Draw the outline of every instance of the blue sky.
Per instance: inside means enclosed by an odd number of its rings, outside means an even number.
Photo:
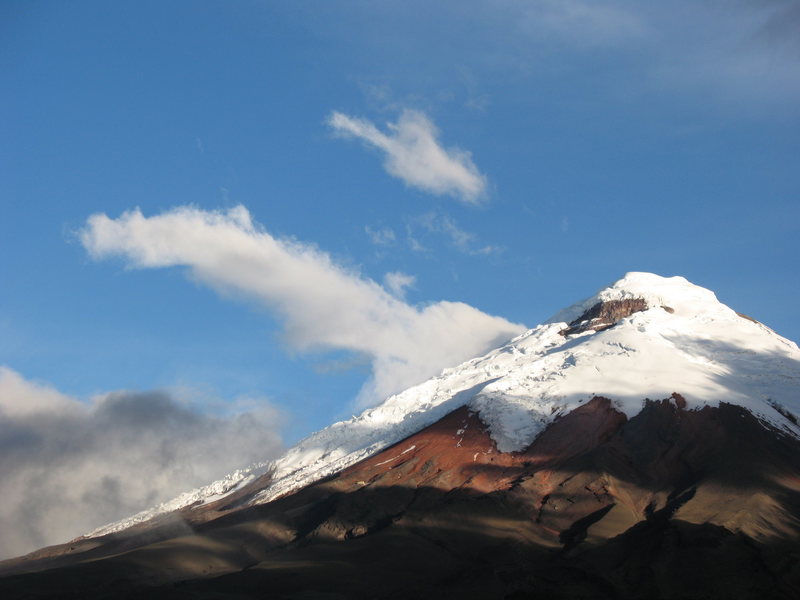
[[[287,442],[354,412],[367,401],[370,375],[386,376],[385,388],[415,379],[411,370],[395,380],[386,356],[363,340],[377,336],[377,323],[350,326],[349,292],[386,309],[383,320],[425,314],[399,334],[425,329],[435,310],[456,310],[440,301],[462,302],[471,310],[452,321],[466,340],[475,323],[476,349],[521,324],[532,326],[633,269],[680,276],[715,291],[722,301],[797,341],[800,126],[800,4],[790,0],[668,3],[509,0],[490,2],[193,2],[4,2],[0,7],[0,112],[0,365],[27,381],[87,404],[114,390],[166,390],[201,413],[225,417],[267,403],[284,416],[276,427]],[[260,282],[230,266],[203,266],[205,242],[145,261],[140,254],[185,241],[181,226],[228,218],[243,205],[251,224],[238,231],[243,243],[274,240],[293,260],[302,255],[349,290],[338,296],[316,275],[289,281],[295,265],[244,252],[257,268],[277,269]],[[147,228],[172,214],[174,229],[133,234],[123,214],[138,209]],[[412,362],[429,344],[414,332],[396,352]],[[117,227],[101,249],[89,217],[106,214],[108,227]],[[326,314],[341,326],[334,332],[312,324]]]

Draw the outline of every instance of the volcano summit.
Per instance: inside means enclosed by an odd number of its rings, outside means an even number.
[[[274,463],[238,473],[76,540],[0,564],[2,597],[337,598],[788,598],[800,597],[800,349],[767,327],[719,303],[713,293],[681,278],[634,273],[491,352],[445,371],[348,421],[337,423],[305,439]]]

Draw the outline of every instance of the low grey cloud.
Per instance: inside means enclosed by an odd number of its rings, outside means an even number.
[[[260,401],[257,408],[224,417],[207,415],[168,391],[116,391],[82,402],[43,384],[30,381],[12,369],[0,365],[0,505],[0,558],[16,556],[46,545],[65,542],[105,524],[124,518],[196,487],[204,485],[244,466],[276,458],[284,448],[278,431],[281,425],[281,414],[266,401]]]
[[[338,135],[359,139],[369,146],[385,153],[384,168],[389,174],[401,180],[407,185],[437,195],[448,195],[469,204],[475,204],[485,198],[487,187],[486,177],[480,173],[473,161],[470,153],[456,147],[445,148],[440,144],[438,129],[426,115],[418,111],[404,109],[395,123],[387,123],[387,132],[382,131],[368,120],[349,116],[340,112],[333,112],[328,119],[328,124]]]
[[[90,217],[80,239],[91,256],[97,259],[120,257],[132,268],[186,267],[190,277],[224,294],[245,296],[263,305],[283,321],[287,344],[298,350],[343,350],[370,357],[373,377],[361,389],[358,404],[367,406],[496,346],[525,330],[524,326],[488,314],[461,302],[438,301],[422,306],[411,306],[395,294],[409,284],[409,278],[390,278],[386,287],[336,263],[329,255],[309,244],[274,237],[257,224],[243,205],[223,212],[212,212],[184,206],[149,218],[136,209],[114,219],[100,213]]]

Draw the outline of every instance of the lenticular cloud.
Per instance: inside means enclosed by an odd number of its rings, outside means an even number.
[[[95,260],[119,256],[135,268],[186,267],[192,277],[223,293],[245,295],[268,307],[284,322],[286,339],[293,349],[342,349],[366,355],[372,360],[373,378],[361,389],[360,404],[369,404],[427,378],[446,367],[483,353],[524,330],[523,326],[484,313],[464,303],[440,301],[423,307],[411,306],[375,282],[335,263],[330,256],[311,245],[274,237],[254,222],[243,205],[226,211],[206,211],[184,206],[149,218],[136,209],[113,219],[101,213],[91,216],[81,234],[81,242]]]

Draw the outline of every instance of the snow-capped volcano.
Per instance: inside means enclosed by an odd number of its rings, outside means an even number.
[[[212,503],[251,487],[238,505],[261,505],[347,468],[428,427],[462,406],[477,414],[500,453],[520,452],[531,445],[547,426],[597,397],[610,399],[613,407],[630,419],[641,412],[647,401],[681,397],[682,409],[695,410],[727,404],[742,407],[763,423],[787,435],[800,438],[796,415],[800,414],[800,351],[796,345],[756,321],[721,304],[712,292],[678,277],[666,278],[646,273],[629,273],[625,277],[482,357],[475,358],[392,397],[348,421],[339,422],[304,439],[273,464],[242,471],[148,511],[94,531],[90,536],[102,536],[186,506]],[[252,489],[256,479],[264,484],[260,489]]]
[[[768,328],[720,303],[712,293],[681,278],[633,273],[494,350],[385,400],[382,404],[311,435],[274,462],[247,469],[79,539],[0,564],[0,596],[11,598],[264,598],[515,598],[794,599],[800,590],[800,349]]]

